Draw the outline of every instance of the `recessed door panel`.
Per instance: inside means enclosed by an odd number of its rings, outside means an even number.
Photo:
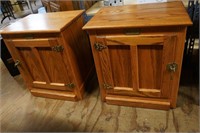
[[[36,62],[38,62],[38,61],[35,57],[35,56],[32,51],[31,48],[27,47],[23,47],[21,48],[17,48],[21,56],[26,64],[28,71],[31,72],[30,74],[33,80],[35,81],[39,81],[44,82],[46,81],[44,76],[43,75],[41,71],[41,69]]]
[[[42,61],[46,71],[49,78],[50,82],[55,83],[64,83],[69,82],[69,80],[67,74],[62,74],[61,73],[62,70],[62,73],[67,73],[65,66],[62,60],[62,55],[61,57],[60,53],[56,52],[56,53],[50,48],[38,48],[38,52],[40,57]]]
[[[112,72],[112,76],[117,78],[113,78],[114,84],[116,86],[133,87],[132,78],[131,69],[131,65],[130,58],[131,60],[130,50],[130,46],[127,45],[123,46],[119,45],[114,45],[112,46],[108,46],[110,59],[111,63]]]
[[[137,46],[138,54],[138,71],[139,85],[139,89],[156,89],[160,90],[161,85],[161,81],[162,65],[163,59],[162,55],[163,51],[163,45],[139,45]]]

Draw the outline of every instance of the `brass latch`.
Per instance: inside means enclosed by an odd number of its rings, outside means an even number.
[[[61,45],[55,45],[57,46],[53,46],[52,49],[54,51],[58,52],[62,52],[64,49],[65,48]]]
[[[14,65],[14,67],[16,67],[20,65],[22,63],[18,60],[17,59]]]
[[[31,34],[25,34],[24,37],[26,39],[34,39],[33,35]]]
[[[95,43],[94,46],[97,51],[102,51],[102,50],[107,48],[107,46],[99,43]]]
[[[126,35],[139,35],[140,33],[140,29],[126,29],[125,32]]]
[[[104,83],[103,86],[105,89],[112,89],[113,87],[111,85]]]
[[[167,70],[170,72],[175,72],[177,70],[178,66],[177,64],[173,62],[174,63],[171,63],[167,64]]]
[[[178,68],[178,64],[177,64],[173,62],[174,63],[171,63],[167,64],[167,69],[170,73],[170,79],[173,80],[173,75],[172,75],[175,71],[176,73],[176,71]]]
[[[72,83],[68,83],[70,84],[66,84],[67,87],[71,89],[72,89],[76,86]]]

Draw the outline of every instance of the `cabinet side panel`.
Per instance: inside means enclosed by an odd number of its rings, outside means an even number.
[[[87,36],[85,31],[82,30],[83,22],[83,17],[80,17],[76,20],[68,27],[62,32],[62,36],[66,45],[67,50],[69,56],[70,54],[69,61],[73,70],[72,70],[74,74],[74,78],[76,79],[77,85],[80,89],[83,88],[89,74],[90,73],[92,73],[92,68],[94,67],[93,62],[93,60],[91,50],[89,43],[88,36]]]

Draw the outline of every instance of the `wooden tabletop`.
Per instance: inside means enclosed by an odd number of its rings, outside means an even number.
[[[104,2],[105,1],[101,0],[97,2],[93,5],[87,10],[86,9],[86,14],[89,16],[94,16],[101,8],[105,6],[104,3]],[[138,4],[143,4],[145,3],[141,3],[137,0],[123,0],[123,5],[127,5]],[[188,6],[188,0],[162,0],[167,2],[178,1],[182,1],[185,7],[187,8]],[[148,2],[151,3],[153,2]],[[159,0],[158,2],[160,2]]]
[[[76,10],[72,11],[56,12],[51,13],[41,14],[32,14],[25,17],[16,22],[15,22],[8,26],[3,29],[0,33],[1,34],[8,34],[27,33],[46,33],[59,32],[65,27],[69,25],[75,19],[81,15],[84,11],[82,10]]]
[[[156,3],[152,4],[132,5],[121,6],[111,7],[105,7],[101,8],[99,12],[97,12],[94,16],[83,28],[84,29],[100,29],[116,28],[137,27],[141,27],[162,26],[168,26],[187,25],[191,25],[192,23],[182,2],[180,1],[174,1],[176,2],[172,2]]]

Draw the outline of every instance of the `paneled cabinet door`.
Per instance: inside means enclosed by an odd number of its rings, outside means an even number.
[[[10,51],[12,51],[13,57],[15,57],[15,64],[19,69],[22,75],[28,84],[29,87],[54,89],[57,90],[67,90],[72,91],[75,86],[71,76],[67,55],[65,48],[63,45],[58,43],[58,40],[52,38],[46,39],[19,39],[11,40],[7,41]]]
[[[125,95],[129,96],[150,97],[169,98],[171,93],[171,85],[173,78],[174,74],[176,73],[177,65],[174,61],[174,53],[176,41],[176,36],[158,35],[149,36],[147,35],[112,35],[108,36],[96,36],[96,42],[94,45],[95,50],[97,50],[98,57],[99,57],[103,83],[100,83],[100,86],[105,89],[107,94]]]

